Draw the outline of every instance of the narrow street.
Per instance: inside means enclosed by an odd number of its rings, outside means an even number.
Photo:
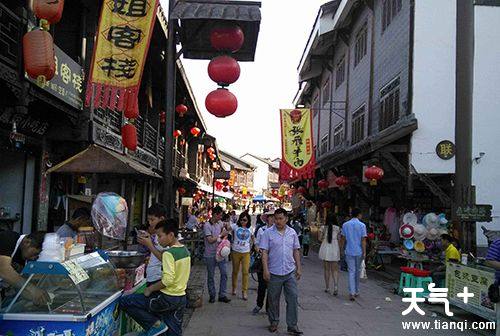
[[[413,312],[404,318],[401,313],[407,308],[407,304],[402,302],[400,297],[392,294],[390,285],[371,279],[361,284],[361,295],[356,302],[349,302],[347,291],[347,272],[341,272],[341,280],[338,298],[323,292],[324,286],[322,265],[315,252],[311,252],[309,258],[303,259],[303,275],[299,283],[299,326],[305,335],[320,336],[327,335],[352,336],[379,335],[394,336],[403,334],[412,335],[422,335],[422,331],[413,330],[403,331],[401,322],[419,321],[423,322],[446,321],[450,321],[442,315],[433,313],[428,305],[420,305],[426,312],[426,316],[421,316]],[[206,289],[202,308],[196,309],[184,332],[184,336],[221,336],[244,335],[264,336],[271,335],[267,330],[268,323],[266,315],[262,312],[257,316],[253,316],[251,312],[255,304],[257,282],[250,279],[249,300],[245,302],[237,296],[233,297],[231,303],[227,304],[221,303],[209,304]],[[285,313],[284,298],[282,303],[280,327],[277,335],[286,335]],[[432,335],[450,335],[451,330],[431,330]],[[461,335],[489,335],[483,331],[481,334],[465,330]],[[230,286],[231,275],[229,275],[228,286]],[[231,267],[227,267],[230,274]],[[386,301],[387,296],[391,301]]]

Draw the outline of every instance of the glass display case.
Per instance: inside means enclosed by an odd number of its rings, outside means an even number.
[[[66,330],[71,330],[72,335],[109,335],[115,335],[118,329],[118,300],[122,293],[118,286],[118,280],[113,266],[104,252],[95,252],[60,263],[56,262],[29,262],[22,271],[23,275],[27,277],[27,281],[8,306],[1,311],[0,335],[36,335],[37,330],[44,330],[44,334]],[[46,292],[51,300],[41,305],[35,305],[26,293],[30,287],[35,287]]]

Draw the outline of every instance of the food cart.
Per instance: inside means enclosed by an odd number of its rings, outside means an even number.
[[[449,290],[448,295],[450,304],[491,321],[496,321],[496,313],[495,304],[491,302],[488,296],[488,287],[495,282],[495,270],[479,263],[469,263],[466,265],[449,262],[446,266],[446,286]],[[474,293],[474,297],[469,298],[467,305],[456,294],[464,292],[464,287],[467,287],[470,293]]]
[[[122,293],[118,286],[117,277],[113,266],[104,252],[99,251],[62,262],[40,262],[36,261],[27,263],[22,272],[27,277],[27,281],[0,316],[0,335],[16,336],[21,335],[44,335],[99,336],[118,335],[120,322],[118,307],[118,300]],[[28,285],[32,285],[46,291],[52,299],[44,306],[36,306],[29,300],[24,299],[22,295]]]

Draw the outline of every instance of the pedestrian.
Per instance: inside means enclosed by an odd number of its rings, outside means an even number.
[[[261,218],[263,225],[259,227],[256,231],[255,237],[255,245],[256,259],[261,260],[262,254],[260,247],[260,242],[263,235],[269,228],[273,227],[274,223],[274,211],[272,210],[265,213]],[[263,271],[263,266],[257,272],[258,284],[256,306],[253,310],[254,315],[258,314],[264,306],[264,301],[266,298],[266,294],[268,285],[266,280],[264,280]],[[268,312],[268,300],[266,300],[266,312]]]
[[[448,234],[441,234],[441,243],[445,256],[444,263],[439,266],[432,271],[431,276],[434,282],[438,285],[444,281],[446,277],[446,263],[450,261],[455,262],[459,262],[461,258],[460,253],[453,243],[455,239]]]
[[[232,296],[236,295],[236,291],[237,287],[239,270],[241,265],[242,271],[242,299],[246,301],[248,297],[247,293],[248,289],[251,244],[253,243],[254,238],[249,228],[251,222],[251,218],[249,214],[245,212],[240,215],[237,224],[232,224],[233,239],[232,248],[232,264],[233,268],[232,275]]]
[[[307,201],[306,206],[307,207],[306,220],[307,226],[311,227],[316,220],[317,210],[316,205],[311,201]]]
[[[207,268],[207,283],[209,294],[209,302],[214,304],[216,295],[215,286],[215,271],[216,267],[219,268],[220,275],[219,294],[218,300],[221,302],[228,303],[231,301],[226,295],[227,283],[227,261],[224,259],[220,261],[216,261],[216,254],[218,243],[224,238],[228,237],[228,232],[221,221],[223,214],[223,209],[219,206],[217,206],[212,209],[212,217],[204,225],[203,232],[204,230],[204,240],[205,246],[204,257]]]
[[[165,221],[167,211],[165,206],[161,204],[153,204],[148,208],[146,213],[147,215],[148,226],[146,231],[138,231],[137,242],[149,251],[146,251],[151,254],[146,269],[146,278],[147,286],[150,286],[162,279],[162,254],[166,249],[158,242],[158,233],[156,228],[160,222]]]
[[[348,267],[349,276],[348,277],[350,300],[353,301],[359,296],[359,288],[361,265],[366,256],[366,241],[367,233],[366,226],[362,221],[361,223],[362,215],[360,209],[354,208],[351,213],[351,219],[342,225],[340,248],[345,255],[345,259]]]
[[[279,313],[281,293],[284,288],[286,304],[287,306],[286,310],[287,332],[293,335],[303,335],[297,326],[298,318],[298,296],[297,281],[301,276],[300,246],[296,232],[291,228],[286,225],[287,221],[287,213],[285,209],[280,208],[275,211],[275,225],[267,230],[266,230],[261,239],[259,247],[263,250],[262,260],[264,272],[264,280],[268,281],[269,312],[268,315],[270,323],[269,332],[277,332],[279,321]]]
[[[150,286],[145,289],[143,294],[139,294],[124,296],[120,299],[120,308],[139,324],[146,331],[144,335],[151,336],[155,336],[164,334],[169,335],[182,335],[182,328],[183,314],[186,303],[186,289],[188,280],[190,275],[191,259],[188,249],[178,241],[178,228],[177,223],[173,220],[166,220],[161,222],[157,226],[158,240],[161,246],[168,249],[162,254],[162,275],[161,280]]]
[[[310,228],[308,227],[307,226],[304,230],[302,241],[302,245],[303,255],[304,257],[308,257],[310,241]]]
[[[340,231],[336,215],[332,213],[328,213],[326,220],[326,225],[322,227],[320,234],[321,244],[319,252],[319,256],[320,260],[323,260],[325,285],[325,291],[327,294],[330,290],[330,281],[332,277],[334,286],[333,295],[338,296],[339,268],[340,252],[338,240],[338,235]]]

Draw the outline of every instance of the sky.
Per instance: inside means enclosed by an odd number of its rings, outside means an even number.
[[[248,153],[271,158],[281,157],[281,144],[279,108],[293,108],[292,101],[298,89],[297,67],[311,30],[320,5],[327,0],[262,0],[262,19],[258,41],[255,62],[241,62],[241,75],[238,81],[230,86],[229,90],[235,94],[238,99],[239,107],[235,114],[223,119],[217,118],[208,113],[205,107],[205,98],[208,93],[217,88],[216,84],[209,79],[207,71],[208,61],[192,60],[182,60],[198,104],[208,128],[208,133],[216,137],[220,149],[239,156]]]

